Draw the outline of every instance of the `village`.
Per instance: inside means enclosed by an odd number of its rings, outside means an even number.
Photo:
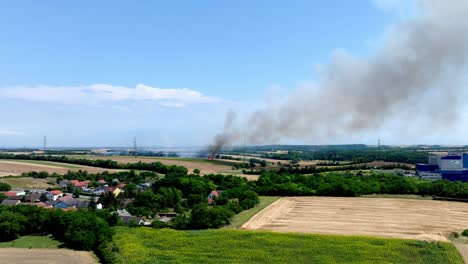
[[[87,180],[83,181],[75,180],[62,180],[59,184],[60,188],[48,190],[13,190],[1,192],[6,198],[0,204],[4,206],[29,205],[33,205],[48,209],[60,209],[64,211],[71,211],[80,209],[99,210],[105,209],[102,203],[98,203],[98,198],[104,194],[112,194],[115,198],[124,193],[125,183],[121,183],[118,179],[113,179],[110,185],[103,179],[98,180],[99,187],[89,187],[91,181]],[[125,197],[122,201],[122,208],[114,211],[125,225],[130,225],[151,226],[154,221],[165,223],[170,221],[179,214],[172,212],[159,212],[153,217],[139,217],[131,215],[125,208],[132,203],[134,199]],[[151,187],[151,183],[143,183],[136,186],[139,192],[148,191]]]

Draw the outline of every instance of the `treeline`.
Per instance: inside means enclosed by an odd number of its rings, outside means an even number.
[[[261,158],[266,158],[282,160],[315,160],[338,161],[349,161],[353,163],[363,163],[375,161],[380,161],[404,163],[408,163],[412,164],[419,163],[426,163],[430,154],[428,152],[416,151],[392,150],[327,150],[325,151],[304,151],[300,152],[290,151],[287,153],[263,153]]]
[[[116,214],[111,214],[108,210],[90,211],[84,211],[82,210],[65,212],[61,210],[47,209],[31,205],[19,205],[15,206],[0,206],[0,241],[12,241],[20,236],[38,234],[52,234],[54,238],[64,243],[66,247],[79,250],[94,251],[101,261],[101,263],[115,263],[117,259],[116,249],[112,242],[112,237],[113,233],[110,227],[117,225],[119,220]]]
[[[356,165],[324,167],[320,166],[319,167],[313,166],[307,166],[303,167],[287,165],[288,166],[283,166],[278,169],[272,169],[268,170],[263,168],[258,169],[244,170],[243,171],[244,174],[255,175],[259,175],[267,171],[279,173],[305,174],[312,174],[328,172],[346,171],[367,170],[374,169],[377,167],[364,164],[362,165]],[[390,164],[386,165],[381,165],[376,168],[383,170],[391,170],[398,169],[409,170],[413,169],[409,166],[404,164]]]
[[[144,170],[151,171],[163,174],[178,171],[187,173],[188,172],[186,168],[181,166],[171,165],[165,165],[160,162],[145,163],[141,162],[123,164],[109,159],[105,160],[97,159],[96,160],[79,158],[71,158],[66,156],[36,155],[31,155],[21,154],[17,155],[11,154],[0,154],[0,159],[8,159],[31,160],[35,160],[57,162],[89,166],[112,169]]]
[[[145,183],[149,179],[151,180],[159,177],[157,173],[148,171],[143,171],[137,172],[133,170],[116,172],[110,173],[112,172],[105,171],[101,173],[89,173],[86,171],[78,170],[80,171],[69,171],[65,174],[49,173],[44,171],[38,172],[26,172],[21,174],[22,177],[45,178],[51,177],[56,179],[57,183],[64,179],[69,180],[76,180],[83,181],[87,180],[91,181],[91,186],[93,186],[93,183],[98,181],[102,179],[109,183],[116,179],[120,182],[130,183],[137,184]]]
[[[287,173],[280,173],[264,172],[255,183],[254,191],[261,195],[296,196],[316,195],[321,196],[339,196],[352,197],[373,194],[410,194],[457,198],[468,198],[468,183],[456,182],[443,180],[435,181],[426,181],[415,178],[399,176],[391,174],[351,175],[327,173],[309,176]]]

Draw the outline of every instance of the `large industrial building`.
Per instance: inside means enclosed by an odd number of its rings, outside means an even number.
[[[417,175],[424,179],[436,180],[439,179],[444,179],[452,181],[457,181],[468,182],[468,153],[461,153],[456,154],[450,153],[447,155],[433,155],[429,157],[429,164],[416,164]]]

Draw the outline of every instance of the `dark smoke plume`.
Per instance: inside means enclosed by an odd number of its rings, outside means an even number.
[[[273,143],[283,138],[307,139],[314,138],[330,138],[348,133],[356,134],[374,130],[383,126],[387,119],[396,117],[404,121],[409,121],[416,116],[429,118],[434,126],[447,126],[456,120],[458,110],[466,89],[460,86],[460,81],[467,77],[468,37],[468,0],[420,0],[419,4],[421,13],[415,18],[392,26],[378,51],[366,58],[358,58],[342,52],[335,53],[331,61],[320,73],[320,80],[318,84],[301,88],[294,92],[280,105],[270,105],[253,113],[241,126],[235,126],[232,114],[227,118],[224,131],[216,137],[211,149],[216,152],[224,145],[242,141],[253,144],[266,143]],[[406,116],[410,112],[414,116]]]

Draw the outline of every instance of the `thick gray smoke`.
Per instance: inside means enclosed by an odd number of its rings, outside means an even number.
[[[362,133],[382,127],[389,117],[397,117],[408,121],[416,116],[425,116],[431,120],[433,125],[447,126],[456,119],[459,106],[465,90],[459,83],[467,77],[468,37],[468,0],[422,0],[418,3],[421,7],[419,17],[392,26],[379,49],[367,58],[357,58],[342,52],[335,53],[330,63],[320,71],[320,80],[318,84],[299,89],[292,94],[280,105],[268,105],[251,115],[242,126],[235,126],[232,116],[227,118],[224,132],[217,136],[212,148],[217,150],[223,145],[244,140],[249,143],[272,143],[283,138],[308,139],[316,137],[327,138],[348,133]],[[406,115],[413,112],[413,116]]]

